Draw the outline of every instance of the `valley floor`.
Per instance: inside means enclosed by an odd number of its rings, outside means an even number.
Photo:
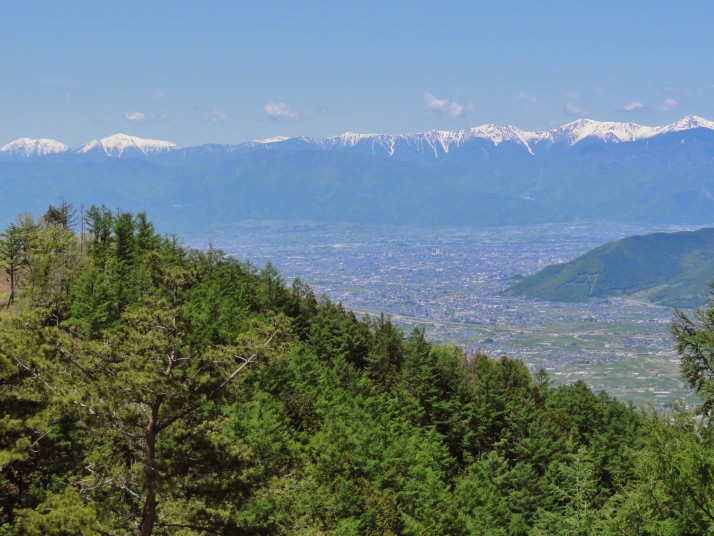
[[[480,349],[492,356],[507,355],[524,361],[532,371],[544,367],[556,382],[570,383],[581,378],[595,389],[606,389],[624,400],[664,407],[681,398],[695,402],[680,379],[678,364],[669,333],[672,310],[631,299],[603,300],[582,304],[533,301],[499,295],[518,275],[529,275],[549,264],[568,261],[603,243],[631,235],[694,228],[674,225],[639,225],[598,222],[583,222],[483,228],[450,228],[378,226],[313,222],[249,221],[228,230],[213,231],[209,236],[187,236],[188,245],[206,248],[209,243],[259,266],[271,261],[286,278],[298,277],[315,289],[355,311],[370,315],[386,312],[402,327],[421,326],[431,340],[457,342],[471,352]]]

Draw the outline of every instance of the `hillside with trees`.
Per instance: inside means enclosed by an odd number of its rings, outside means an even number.
[[[287,285],[270,264],[260,269],[215,250],[189,251],[176,236],[160,237],[146,216],[94,206],[81,216],[68,204],[50,208],[40,217],[22,215],[0,236],[0,262],[7,279],[0,325],[0,535],[93,534],[281,534],[468,535],[706,534],[714,530],[714,447],[711,428],[714,310],[701,310],[693,320],[679,313],[673,327],[688,384],[704,396],[703,417],[675,408],[666,415],[622,404],[604,392],[595,393],[582,382],[554,387],[543,371],[533,375],[518,361],[466,354],[456,346],[431,344],[419,329],[404,335],[387,318],[361,319],[297,280]]]
[[[581,302],[596,298],[604,298],[628,296],[640,298],[659,305],[691,308],[706,304],[708,284],[714,277],[714,228],[704,228],[699,230],[670,233],[654,233],[646,235],[629,237],[602,245],[569,262],[548,266],[535,274],[522,279],[506,290],[506,294],[553,301]]]

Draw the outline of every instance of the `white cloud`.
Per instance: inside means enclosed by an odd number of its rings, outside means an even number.
[[[582,117],[589,115],[590,111],[571,102],[567,102],[565,106],[565,110],[566,114],[573,116]]]
[[[470,110],[474,107],[470,104],[465,105],[461,103],[447,99],[439,99],[429,92],[425,92],[423,97],[428,107],[436,111],[450,116],[454,118],[459,118],[465,115],[466,110]]]
[[[435,110],[444,111],[448,110],[449,101],[446,99],[439,99],[429,92],[424,92],[424,99],[429,107]]]
[[[217,109],[214,109],[206,111],[202,114],[202,121],[217,123],[218,122],[226,122],[230,120],[228,116],[224,111]]]
[[[464,114],[464,106],[457,102],[451,102],[448,109],[448,114],[453,117],[456,118],[462,117]]]
[[[281,102],[267,101],[264,106],[264,110],[268,117],[272,119],[287,119],[295,121],[299,120],[301,116],[299,112],[293,110],[286,104]]]
[[[631,101],[623,106],[620,111],[629,112],[637,112],[642,110],[644,106],[643,105],[640,101]]]
[[[133,124],[141,125],[151,123],[158,121],[165,121],[167,118],[165,114],[145,113],[138,111],[128,111],[123,114],[125,120]]]
[[[146,124],[149,120],[146,114],[138,111],[130,111],[124,113],[124,118],[129,122],[135,124]]]
[[[673,98],[667,98],[661,103],[660,108],[664,111],[669,111],[674,109],[679,106],[679,101]]]
[[[157,88],[158,89],[155,89],[153,93],[153,97],[156,99],[161,99],[165,98],[168,94],[167,92],[161,89]]]

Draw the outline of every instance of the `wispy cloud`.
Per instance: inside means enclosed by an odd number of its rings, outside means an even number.
[[[438,98],[429,92],[425,92],[423,96],[425,102],[429,108],[440,113],[448,115],[454,118],[459,118],[464,116],[467,110],[471,110],[474,106],[471,104],[464,104],[446,99],[442,99]]]
[[[301,114],[298,112],[292,109],[286,104],[282,102],[267,101],[264,106],[264,111],[269,118],[277,120],[280,119],[286,119],[296,121],[301,118]]]
[[[661,104],[660,105],[660,109],[664,111],[670,111],[678,107],[680,102],[676,99],[672,98],[668,98],[664,100],[663,100]]]
[[[166,120],[166,116],[163,114],[146,113],[138,111],[128,111],[123,114],[125,120],[133,124],[140,125],[146,124],[158,121],[162,121]]]
[[[211,109],[203,112],[201,117],[203,121],[215,123],[231,121],[227,114],[223,111],[219,109]]]
[[[464,106],[460,103],[452,101],[449,105],[448,110],[449,115],[455,118],[459,118],[463,116],[465,112]]]
[[[644,105],[639,101],[631,101],[621,107],[620,111],[625,112],[638,112],[643,110],[644,109]]]
[[[567,102],[564,107],[565,113],[571,116],[582,117],[588,116],[590,114],[590,110],[584,108],[572,102]]]
[[[144,113],[137,111],[129,111],[124,113],[125,120],[131,123],[136,124],[145,124],[149,122],[148,116]]]
[[[153,94],[153,98],[158,99],[162,99],[168,96],[168,93],[164,90],[158,88],[154,90]]]
[[[439,99],[429,92],[424,92],[424,99],[428,106],[433,109],[443,111],[448,110],[449,103],[448,99]]]

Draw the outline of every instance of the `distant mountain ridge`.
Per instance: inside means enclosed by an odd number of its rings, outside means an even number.
[[[235,150],[283,144],[297,144],[327,150],[361,147],[371,148],[373,153],[392,156],[401,148],[410,147],[437,157],[453,149],[457,149],[474,140],[489,140],[496,146],[507,141],[523,146],[531,155],[539,145],[565,143],[570,147],[590,137],[605,142],[620,143],[649,139],[664,134],[699,128],[714,130],[714,122],[692,115],[668,125],[652,127],[628,122],[606,122],[587,119],[580,119],[550,130],[535,132],[524,131],[512,125],[498,125],[488,124],[457,131],[446,131],[434,130],[420,133],[399,135],[381,134],[358,134],[349,132],[336,136],[324,138],[314,137],[298,137],[292,138],[281,136],[234,145],[218,144],[230,150]],[[138,153],[148,155],[184,149],[173,142],[149,139],[118,133],[101,139],[93,140],[74,149],[56,140],[21,138],[0,147],[0,153],[28,158],[68,152],[83,154],[100,151],[110,157],[121,157],[125,154]],[[203,146],[188,147],[194,151]]]
[[[37,212],[63,200],[80,205],[103,203],[112,208],[148,211],[163,228],[181,232],[226,226],[244,219],[303,219],[368,223],[462,226],[513,225],[578,219],[641,222],[704,224],[714,222],[714,123],[694,115],[662,127],[644,127],[630,123],[610,123],[581,120],[541,133],[526,132],[511,126],[488,125],[459,131],[436,131],[398,136],[383,134],[345,134],[329,138],[277,137],[236,145],[209,144],[184,148],[170,142],[117,134],[72,149],[57,141],[22,139],[0,147],[0,181],[5,199],[13,200],[0,206],[0,218],[10,221],[19,206]]]
[[[0,147],[0,154],[4,153],[10,155],[28,158],[35,156],[44,156],[50,154],[55,154],[64,152],[69,150],[69,147],[55,140],[43,138],[39,139],[34,139],[26,138],[20,138]]]
[[[564,143],[571,146],[588,138],[593,138],[606,142],[628,142],[647,139],[663,134],[698,128],[714,129],[714,122],[695,116],[686,116],[677,122],[667,125],[655,127],[642,126],[634,123],[604,122],[587,119],[580,119],[551,130],[536,132],[523,131],[511,125],[498,125],[488,124],[464,130],[454,131],[429,131],[421,133],[400,135],[347,133],[329,138],[297,138],[321,148],[328,149],[354,147],[360,144],[366,144],[379,149],[392,156],[400,145],[408,145],[415,146],[427,152],[433,152],[437,157],[476,139],[490,140],[495,146],[508,141],[521,145],[532,154],[538,145]],[[280,142],[289,141],[296,138],[288,138]]]
[[[181,149],[179,146],[171,142],[148,139],[144,139],[120,133],[114,135],[90,142],[73,150],[74,153],[84,154],[92,152],[101,152],[110,157],[114,156],[121,157],[127,151],[138,151],[145,155],[155,154],[163,152]]]
[[[548,266],[535,274],[519,281],[506,291],[507,295],[550,301],[581,302],[595,298],[632,297],[646,300],[659,305],[678,307],[693,307],[705,305],[708,297],[709,284],[714,278],[714,228],[705,228],[700,230],[671,233],[655,233],[647,235],[629,237],[603,245],[569,262]]]

